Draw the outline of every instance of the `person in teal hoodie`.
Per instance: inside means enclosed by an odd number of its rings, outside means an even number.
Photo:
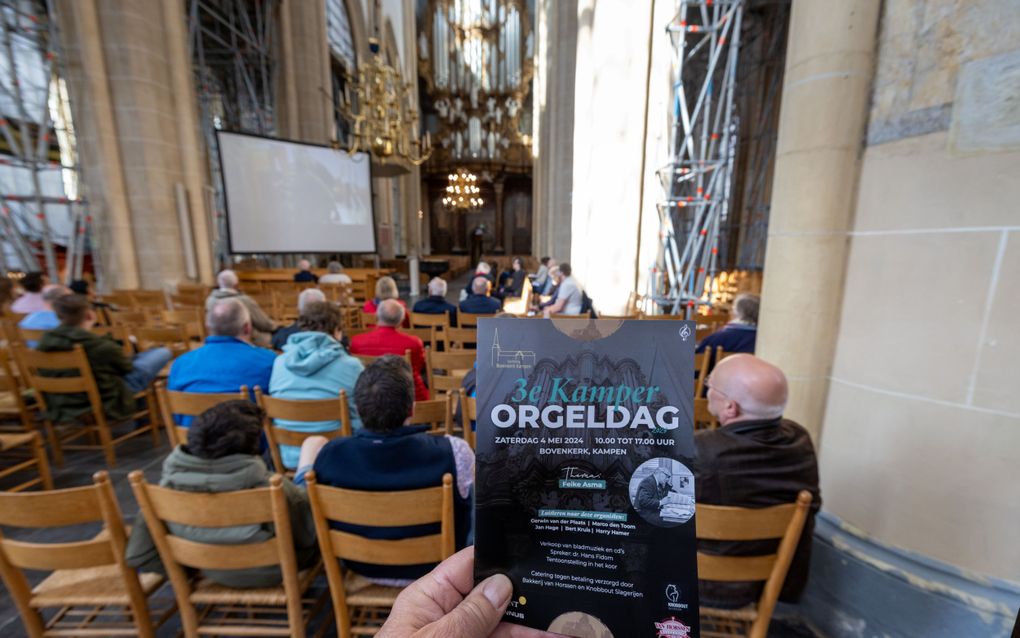
[[[360,361],[346,352],[341,344],[341,316],[337,307],[328,302],[310,302],[304,309],[298,321],[299,332],[290,336],[283,348],[283,353],[274,362],[268,393],[273,397],[294,400],[310,400],[336,397],[341,390],[346,390],[350,407],[351,425],[354,431],[362,427],[353,398],[353,388],[364,367]],[[339,429],[340,425],[339,416],[337,421],[299,422],[278,419],[275,426],[302,432],[321,432]],[[294,446],[281,446],[282,463],[289,469],[296,469],[300,449]]]

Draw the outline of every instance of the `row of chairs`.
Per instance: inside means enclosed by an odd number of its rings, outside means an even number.
[[[280,475],[273,476],[268,487],[225,493],[182,492],[149,484],[139,470],[129,476],[132,490],[170,581],[186,638],[210,635],[303,637],[324,609],[328,595],[339,636],[373,635],[384,621],[401,588],[374,585],[343,567],[342,559],[390,566],[436,563],[450,556],[455,550],[453,519],[453,479],[446,473],[439,487],[395,492],[366,492],[319,485],[313,471],[307,475],[307,487],[322,561],[300,572],[294,550],[290,518]],[[81,540],[56,544],[0,538],[0,572],[30,636],[86,635],[151,637],[175,610],[170,604],[151,610],[148,601],[164,582],[162,575],[136,572],[124,560],[128,532],[107,473],[98,472],[92,486],[36,493],[0,494],[0,524],[22,528],[51,528],[102,523],[101,533]],[[812,499],[804,490],[793,503],[757,509],[696,505],[696,538],[714,541],[779,540],[778,549],[770,555],[737,557],[698,553],[698,570],[701,580],[764,582],[763,592],[755,607],[736,610],[701,607],[702,635],[765,638],[775,604],[799,540]],[[224,527],[273,524],[276,536],[260,543],[227,546],[193,541],[173,533],[183,527]],[[201,570],[243,569],[278,565],[282,575],[281,586],[235,590],[202,577]],[[374,540],[334,529],[335,523],[379,527],[439,524],[439,533],[403,541]],[[50,575],[32,588],[24,571],[42,570]],[[313,586],[321,571],[326,572],[327,591],[318,594]],[[331,623],[322,618],[316,636],[323,635]]]

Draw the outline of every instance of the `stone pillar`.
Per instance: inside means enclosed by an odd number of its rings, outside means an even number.
[[[574,142],[575,69],[578,39],[578,0],[537,0],[535,22],[537,50],[534,86],[534,143],[532,235],[533,252],[536,256],[551,255],[564,262],[570,259]]]
[[[494,241],[493,252],[496,254],[502,254],[507,251],[504,245],[504,227],[505,227],[503,202],[504,204],[504,183],[502,179],[498,179],[493,182],[494,194],[495,192],[494,203],[495,210],[494,217],[495,221],[494,226]]]
[[[839,319],[853,207],[860,169],[860,155],[866,122],[874,62],[880,0],[848,0],[837,3],[822,3],[799,0],[793,4],[780,119],[757,348],[758,355],[782,367],[790,380],[790,396],[786,415],[807,427],[817,437],[821,429]]]
[[[291,56],[284,56],[284,71],[291,76],[284,78],[285,110],[296,110],[297,130],[289,131],[288,135],[299,140],[321,144],[328,144],[333,136],[332,89],[328,82],[329,51],[326,36],[325,6],[323,2],[310,2],[303,0],[286,0],[284,7],[287,11],[287,18],[283,20],[283,27],[288,29],[291,38],[283,37],[283,44],[293,52]],[[287,122],[293,121],[288,112]],[[294,97],[290,97],[291,90]]]

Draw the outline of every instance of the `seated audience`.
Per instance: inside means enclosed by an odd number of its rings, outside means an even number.
[[[542,287],[535,286],[536,294],[543,295],[552,295],[556,286],[558,285],[558,281],[553,278],[552,274],[555,269],[558,273],[558,268],[559,264],[555,258],[549,258],[547,266],[549,270],[549,275],[546,279]]]
[[[499,297],[504,299],[508,297],[520,297],[523,291],[524,280],[526,276],[523,265],[523,260],[519,257],[513,257],[511,264],[511,270],[505,273],[501,277],[501,284]]]
[[[330,261],[327,265],[327,274],[320,277],[318,281],[321,284],[353,284],[351,277],[343,272],[343,267],[341,263],[337,261]]]
[[[311,272],[311,264],[309,260],[305,259],[301,259],[298,263],[299,272],[295,274],[293,278],[294,282],[318,282],[319,278],[315,273]]]
[[[111,325],[109,313],[113,307],[109,304],[97,301],[88,281],[83,279],[71,281],[69,288],[71,292],[86,296],[90,301],[94,310],[95,310],[100,321],[105,325]]]
[[[81,295],[66,294],[51,301],[61,325],[43,335],[37,347],[40,352],[71,351],[75,345],[82,345],[102,400],[104,414],[115,420],[122,420],[136,412],[135,394],[148,388],[162,369],[172,358],[172,353],[165,347],[155,348],[138,354],[131,358],[125,355],[121,344],[106,335],[98,335],[89,331],[96,323],[96,315],[87,298]],[[55,394],[47,396],[48,417],[57,422],[69,421],[90,411],[91,407],[88,396],[83,394]],[[67,376],[65,371],[57,371],[53,376]]]
[[[542,290],[546,284],[548,278],[550,257],[545,256],[541,258],[539,268],[533,277],[533,289],[537,292]]]
[[[274,362],[276,355],[272,351],[252,345],[251,341],[252,327],[248,310],[240,299],[228,297],[214,304],[206,316],[207,337],[203,346],[180,356],[173,363],[168,381],[168,390],[196,393],[226,393],[237,392],[242,385],[247,386],[252,393],[256,386],[268,392]],[[178,417],[182,425],[190,424],[190,417]]]
[[[394,354],[402,357],[407,349],[411,351],[415,393],[415,400],[429,400],[429,393],[422,376],[425,366],[424,345],[418,337],[401,333],[397,329],[405,318],[405,308],[394,299],[387,299],[382,302],[377,312],[378,324],[372,331],[354,336],[351,342],[351,354],[377,356],[388,354]]]
[[[733,306],[733,320],[719,330],[703,339],[698,345],[696,350],[699,354],[707,348],[713,349],[721,345],[725,353],[746,353],[753,354],[755,350],[757,321],[760,302],[760,296],[748,293],[741,293],[735,298]]]
[[[552,305],[557,301],[558,295],[559,283],[563,278],[558,266],[553,266],[550,270],[546,288],[550,291],[547,295],[537,296],[533,297],[534,305],[534,310],[543,310]],[[546,301],[541,301],[544,296]]]
[[[377,491],[411,490],[441,485],[443,474],[450,473],[454,478],[456,548],[466,547],[470,531],[471,498],[474,476],[474,453],[463,439],[428,434],[429,425],[413,426],[404,425],[412,413],[414,402],[414,384],[411,372],[403,359],[388,355],[367,366],[357,381],[354,393],[361,412],[364,427],[352,437],[335,439],[327,443],[321,438],[313,439],[323,446],[314,460],[313,469],[319,484],[356,490]],[[389,566],[349,561],[348,568],[366,577],[380,579],[414,579],[428,572],[435,565]],[[396,540],[438,533],[438,524],[403,527],[366,527],[340,524],[339,529],[367,537]],[[298,474],[300,482],[307,467],[303,466]]]
[[[339,342],[341,335],[341,316],[337,307],[323,300],[308,302],[303,308],[298,323],[300,330],[291,336],[283,347],[283,353],[274,362],[269,392],[273,397],[291,400],[307,400],[336,398],[341,390],[347,391],[350,408],[352,429],[360,429],[361,423],[353,397],[354,385],[363,369],[361,362],[346,352]],[[340,429],[339,420],[315,422],[276,421],[276,426],[302,432],[320,432]],[[297,468],[298,448],[293,446],[281,446],[282,462],[289,469]]]
[[[206,313],[210,311],[215,303],[223,299],[232,298],[238,299],[247,309],[253,329],[251,340],[258,345],[269,347],[271,340],[271,335],[276,328],[275,322],[262,310],[257,302],[247,295],[238,290],[239,280],[234,270],[223,270],[217,276],[218,289],[212,291],[205,301]]]
[[[573,276],[569,262],[558,265],[561,278],[557,288],[556,300],[544,309],[544,316],[549,317],[554,314],[561,314],[576,315],[581,312],[583,295],[580,287]]]
[[[409,320],[406,316],[407,307],[404,301],[399,299],[399,294],[397,285],[394,279],[388,276],[383,276],[377,280],[375,288],[375,298],[366,301],[362,308],[365,313],[376,313],[379,306],[382,302],[389,299],[394,300],[404,308],[405,312],[405,316],[403,327],[410,328]]]
[[[800,490],[809,490],[813,497],[811,509],[779,600],[796,603],[807,581],[815,513],[821,506],[817,461],[810,435],[801,425],[782,417],[788,394],[785,374],[775,366],[748,354],[739,354],[722,359],[707,380],[709,411],[719,419],[720,428],[695,433],[696,459],[695,474],[696,502],[706,504],[755,508],[794,502]],[[761,583],[702,582],[700,588],[701,604],[734,609],[756,601],[761,595]],[[730,542],[701,541],[699,551],[725,555],[757,555],[775,553],[778,541]]]
[[[45,310],[46,306],[42,298],[42,291],[46,283],[46,278],[44,274],[40,272],[29,272],[21,279],[20,284],[23,291],[22,295],[13,301],[10,308],[11,312],[26,314],[40,310]]]
[[[445,312],[449,315],[450,326],[457,326],[457,307],[450,303],[446,300],[447,288],[447,282],[441,278],[435,276],[428,284],[428,292],[429,296],[418,301],[413,307],[413,311],[417,313],[430,314],[441,314]]]
[[[52,307],[53,302],[60,297],[72,293],[68,288],[58,285],[49,285],[44,288],[42,297],[45,308],[28,314],[18,323],[18,327],[33,330],[52,330],[60,325],[60,321]],[[34,339],[26,342],[29,348],[35,348],[37,343]]]
[[[264,412],[256,405],[246,401],[235,400],[216,405],[197,417],[188,432],[187,444],[178,446],[164,459],[159,486],[180,491],[216,493],[268,487],[272,473],[259,455],[260,438]],[[284,478],[283,489],[287,502],[298,569],[312,567],[319,557],[314,526],[306,491]],[[174,534],[191,541],[231,546],[261,543],[274,538],[272,525],[249,525],[234,527],[211,528],[184,526],[171,523],[169,527]],[[126,563],[140,571],[166,573],[144,519],[139,515],[135,520],[126,549]],[[223,586],[237,588],[275,587],[281,583],[282,577],[279,567],[274,565],[259,568],[205,571],[204,576]]]
[[[289,326],[278,328],[272,335],[271,347],[275,350],[280,351],[291,335],[296,334],[300,330],[298,321],[296,321]],[[305,308],[309,303],[326,301],[326,296],[320,289],[314,288],[306,288],[299,293],[298,298],[298,311],[299,315],[303,314]]]
[[[459,309],[462,312],[476,314],[493,314],[502,310],[502,303],[489,295],[491,283],[486,277],[476,276],[473,280],[471,286],[472,294],[460,302]]]

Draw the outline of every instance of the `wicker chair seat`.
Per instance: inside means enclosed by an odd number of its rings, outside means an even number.
[[[287,598],[283,585],[263,588],[233,588],[218,584],[206,578],[201,578],[194,586],[190,599],[194,605],[231,605],[286,606]],[[317,566],[298,572],[298,578],[299,588],[302,593],[306,592],[321,571],[322,567],[321,563]]]
[[[400,587],[393,587],[374,584],[362,576],[348,571],[345,580],[346,599],[349,606],[374,607],[391,607],[396,598],[404,588]]]
[[[55,571],[33,588],[30,604],[35,608],[58,607],[84,605],[128,605],[130,601],[124,583],[124,579],[117,565],[112,564],[94,568],[68,569]],[[160,587],[165,580],[161,574],[143,572],[137,575],[143,591],[147,596]]]
[[[30,444],[33,438],[31,433],[17,434],[0,434],[0,451],[7,451],[21,446]]]

